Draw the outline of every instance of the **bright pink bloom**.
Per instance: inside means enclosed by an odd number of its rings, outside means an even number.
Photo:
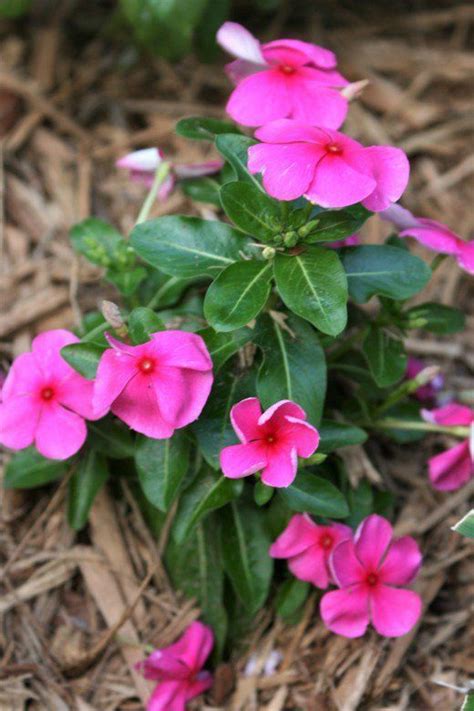
[[[360,243],[360,238],[356,233],[345,238],[325,244],[324,247],[329,247],[335,249],[344,248],[342,247],[358,246]]]
[[[445,380],[442,374],[438,373],[431,381],[421,386],[411,394],[422,402],[431,402],[436,399],[437,395],[444,387]],[[409,356],[405,376],[406,380],[413,380],[421,372],[426,368],[423,362],[413,356]]]
[[[340,208],[360,202],[369,210],[380,211],[386,208],[403,193],[408,181],[409,173],[408,159],[402,150],[388,146],[363,147],[360,143],[339,132],[310,126],[298,121],[283,119],[268,124],[257,130],[255,135],[262,143],[250,147],[248,165],[250,173],[262,173],[264,186],[269,195],[282,200],[293,200],[303,195],[310,201],[323,207]]]
[[[246,398],[232,407],[230,415],[233,427],[242,444],[232,445],[223,449],[220,454],[220,465],[225,476],[235,479],[262,471],[262,481],[267,485],[277,487],[288,487],[296,477],[298,456],[307,459],[315,452],[319,443],[319,432],[306,421],[306,413],[300,406],[288,400],[279,401],[262,413],[258,398]]]
[[[165,160],[163,152],[157,148],[146,148],[130,153],[116,161],[116,167],[128,170],[131,180],[142,184],[151,189],[157,168]],[[168,174],[158,191],[158,199],[165,200],[172,192],[177,180],[199,177],[216,173],[223,167],[223,160],[215,160],[202,163],[180,164],[172,163]]]
[[[226,110],[235,121],[247,126],[259,126],[280,118],[294,118],[313,124],[335,128],[341,126],[347,114],[348,100],[338,89],[346,86],[348,82],[336,69],[336,57],[331,51],[303,41],[288,39],[278,40],[262,45],[241,25],[231,22],[225,22],[217,33],[217,43],[238,59],[225,67],[228,75],[237,86],[229,99]]]
[[[138,670],[142,672],[145,678],[159,681],[147,704],[147,711],[184,711],[188,701],[208,690],[212,685],[212,673],[201,669],[212,649],[214,641],[212,630],[200,622],[193,622],[178,641],[172,645],[159,650],[155,650],[145,661],[137,665]]]
[[[296,514],[291,519],[287,527],[271,546],[269,550],[270,556],[274,558],[289,558],[288,566],[294,576],[304,581],[310,582],[318,588],[325,589],[332,580],[328,565],[329,556],[334,547],[343,540],[353,537],[351,527],[338,523],[332,523],[328,525],[318,525],[306,514]]]
[[[458,489],[467,483],[474,475],[474,409],[455,403],[450,403],[442,407],[429,411],[425,410],[421,411],[424,419],[429,422],[445,426],[463,426],[472,428],[470,437],[463,442],[429,459],[428,463],[430,480],[434,488],[443,491],[452,491]]]
[[[167,330],[152,334],[149,341],[141,345],[133,346],[122,343],[107,335],[111,347],[103,353],[97,371],[93,402],[95,410],[103,417],[109,409],[133,429],[154,439],[162,439],[171,437],[175,429],[183,427],[198,418],[208,398],[213,381],[212,362],[202,337],[195,334],[176,330]]]
[[[321,600],[321,613],[323,621],[330,630],[345,637],[354,638],[364,635],[370,620],[380,635],[388,637],[402,636],[411,630],[420,617],[422,605],[419,595],[412,591],[395,587],[410,583],[418,573],[422,558],[418,545],[413,538],[408,536],[392,540],[392,525],[383,517],[373,514],[364,520],[357,530],[353,540],[349,539],[338,544],[331,553],[329,565],[339,590],[326,593]]]
[[[420,243],[432,250],[440,253],[454,256],[457,260],[459,266],[470,274],[474,274],[474,240],[466,241],[452,231],[445,225],[434,220],[417,217],[397,203],[381,213],[382,218],[392,223],[399,231],[399,237],[413,237]]]
[[[31,352],[20,354],[13,363],[2,389],[2,403],[0,407],[0,443],[15,450],[21,450],[33,444],[43,456],[53,459],[67,459],[76,453],[85,442],[87,431],[84,419],[96,419],[92,407],[93,383],[85,379],[69,366],[60,354],[62,348],[79,340],[73,333],[60,329],[43,332],[33,340]]]

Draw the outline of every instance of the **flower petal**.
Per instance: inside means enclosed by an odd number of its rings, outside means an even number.
[[[194,680],[188,682],[186,694],[186,699],[189,700],[203,693],[212,687],[213,682],[213,678],[210,672],[204,670],[199,673]]]
[[[453,402],[439,408],[430,411],[422,410],[422,416],[426,421],[445,426],[469,426],[474,420],[474,411],[469,407]]]
[[[269,556],[276,558],[289,558],[301,553],[308,548],[314,545],[318,538],[319,525],[318,527],[307,514],[294,514],[290,520],[286,528],[274,542],[269,549]]]
[[[45,377],[40,369],[35,355],[31,353],[22,353],[14,360],[3,385],[2,390],[2,399],[5,401],[12,397],[28,395],[38,391],[45,382]]]
[[[374,190],[363,202],[364,207],[373,211],[378,212],[386,209],[400,198],[406,187],[409,179],[410,167],[406,154],[400,149],[389,146],[374,146],[363,149],[364,159],[371,162],[371,173],[377,182]]]
[[[474,275],[474,239],[469,242],[458,242],[457,260],[460,266],[467,271],[467,273]]]
[[[390,222],[399,230],[405,230],[410,227],[416,227],[418,222],[416,217],[408,210],[399,204],[393,204],[378,214],[384,220]]]
[[[32,342],[32,352],[41,370],[47,378],[54,377],[55,380],[60,380],[68,376],[74,371],[68,363],[63,358],[60,353],[61,348],[70,344],[79,342],[79,339],[72,333],[64,329],[56,329],[44,332],[35,337]]]
[[[287,487],[294,481],[297,471],[297,453],[295,448],[280,447],[276,446],[267,451],[267,462],[266,466],[263,470],[261,479],[264,484],[275,487]]]
[[[271,122],[257,129],[254,136],[259,140],[265,142],[274,144],[305,143],[310,143],[323,146],[340,134],[334,133],[330,130],[322,129],[303,122],[290,119],[280,119]]]
[[[127,353],[113,349],[107,349],[102,355],[98,367],[94,386],[93,399],[93,408],[97,416],[101,417],[105,415],[126,386],[137,373],[135,365],[135,359]]]
[[[362,636],[366,631],[369,621],[369,601],[367,591],[360,585],[356,585],[344,589],[328,592],[322,597],[320,606],[321,616],[326,626],[332,631],[343,636],[350,638],[356,638]]]
[[[176,164],[174,167],[174,172],[178,178],[183,179],[198,177],[213,174],[221,170],[225,162],[221,160],[214,160],[200,163],[190,163]]]
[[[392,527],[386,519],[376,514],[372,514],[363,521],[358,528],[355,535],[355,552],[362,565],[370,571],[373,571],[378,568],[389,545],[392,539]]]
[[[474,474],[474,464],[469,451],[469,441],[467,440],[429,459],[429,477],[433,487],[441,491],[453,491],[458,489],[467,483]]]
[[[262,54],[260,42],[245,28],[238,23],[227,21],[219,29],[216,36],[217,42],[225,51],[239,59],[241,59],[258,64],[266,64],[265,60]]]
[[[321,589],[327,589],[329,582],[329,574],[323,549],[318,546],[312,546],[301,553],[291,558],[288,565],[290,570],[294,576],[301,580],[311,583]]]
[[[194,621],[186,630],[178,642],[170,647],[169,652],[173,649],[192,671],[196,673],[201,670],[213,648],[214,638],[211,628],[198,621]]]
[[[307,61],[312,63],[314,66],[326,69],[331,69],[335,67],[337,62],[335,53],[323,47],[299,40],[291,39],[280,39],[264,44],[265,50],[276,48],[294,50],[304,55]]]
[[[150,376],[137,375],[137,388],[140,382],[145,389],[150,383],[155,392],[159,408],[166,421],[173,424],[177,428],[181,428],[194,421],[198,418],[209,396],[213,380],[212,372],[203,372],[181,368],[161,366],[157,368],[157,371]]]
[[[291,110],[288,115],[296,120],[303,121],[315,125],[332,129],[338,129],[343,123],[347,115],[349,103],[336,89],[324,86],[310,79],[296,77],[291,81],[287,82]],[[316,71],[304,67],[308,73]]]
[[[413,237],[420,243],[432,250],[447,254],[456,255],[458,251],[458,242],[460,238],[446,226],[436,221],[424,218],[416,218],[415,223],[403,229],[400,233],[400,237]]]
[[[326,154],[319,163],[315,171],[313,180],[306,191],[307,199],[323,207],[330,207],[335,208],[348,206],[357,203],[372,193],[376,188],[376,180],[371,176],[360,172],[347,163],[344,157],[330,156]]]
[[[308,189],[313,179],[322,151],[312,150],[313,146],[302,144],[274,145],[268,144],[258,144],[249,148],[248,168],[251,173],[262,172],[264,189],[271,195],[281,200],[293,200],[303,195]]]
[[[64,408],[57,403],[53,402],[42,407],[35,435],[35,443],[38,450],[44,457],[62,460],[67,459],[77,453],[84,443],[87,435],[87,429],[83,418],[76,414]]]
[[[346,587],[357,583],[366,578],[366,571],[357,557],[353,540],[349,538],[338,543],[334,548],[329,557],[329,567],[336,584],[340,587]]]
[[[298,456],[304,458],[310,457],[314,453],[318,447],[320,438],[317,430],[306,421],[286,415],[285,419],[288,424],[283,424],[279,430],[279,438],[287,442],[296,448]]]
[[[40,414],[40,408],[33,398],[29,396],[11,397],[0,405],[0,443],[4,446],[15,450],[19,450],[29,446],[33,443],[36,429]]]
[[[173,330],[167,330],[155,333],[151,335],[151,343],[154,355],[158,358],[159,364],[167,366],[183,368],[201,371],[209,371],[213,369],[213,364],[204,341],[198,334],[183,331]]]
[[[260,402],[257,398],[252,397],[242,400],[231,408],[230,415],[231,422],[235,432],[242,443],[246,443],[254,439],[259,439],[261,436],[261,431],[258,422],[259,418],[262,414]]]
[[[60,385],[58,393],[58,399],[61,404],[85,418],[91,420],[97,419],[98,416],[93,407],[94,382],[86,379],[77,373],[73,371],[69,377]]]
[[[381,585],[376,587],[371,591],[370,598],[371,618],[374,626],[378,633],[387,637],[399,637],[409,632],[417,622],[421,614],[422,608],[422,602],[420,596],[413,591],[393,588],[387,585]]]
[[[177,681],[164,681],[158,683],[148,701],[147,706],[147,711],[185,711],[186,707],[187,693],[187,682]]]
[[[116,167],[139,172],[145,172],[153,174],[156,170],[159,164],[163,162],[163,154],[155,147],[151,147],[135,151],[128,154],[116,161]]]
[[[260,126],[264,124],[287,116],[290,109],[290,103],[285,76],[277,70],[270,69],[253,74],[243,79],[233,91],[228,101],[226,108],[227,113],[236,121],[245,126]]]
[[[154,439],[166,439],[172,436],[175,429],[175,425],[164,419],[164,415],[159,408],[154,389],[149,383],[143,387],[142,377],[138,376],[131,379],[113,402],[111,409],[113,413],[127,424],[132,429]]]
[[[410,583],[416,576],[422,563],[422,556],[418,545],[414,539],[409,536],[405,536],[393,541],[389,548],[386,556],[379,570],[380,578],[383,583],[394,585],[402,585]]]
[[[259,418],[259,425],[263,425],[270,422],[274,427],[287,426],[287,417],[297,418],[299,420],[306,420],[306,413],[300,406],[290,400],[282,400],[275,403],[266,410]]]
[[[259,441],[248,444],[241,444],[225,447],[220,453],[220,466],[225,476],[229,478],[241,478],[257,472],[265,467],[267,460],[264,449]]]

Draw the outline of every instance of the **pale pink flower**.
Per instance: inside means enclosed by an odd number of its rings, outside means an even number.
[[[197,621],[189,626],[179,640],[170,646],[156,650],[145,660],[137,665],[137,669],[142,672],[146,679],[153,680],[158,682],[147,704],[147,711],[184,711],[189,700],[205,692],[211,687],[213,682],[211,673],[202,669],[212,649],[214,641],[212,629]]]
[[[238,85],[230,96],[226,109],[233,119],[246,126],[259,126],[280,118],[294,118],[313,124],[335,128],[341,126],[347,114],[348,98],[336,89],[347,86],[348,82],[336,69],[336,58],[333,52],[313,44],[293,39],[282,39],[261,45],[242,25],[226,21],[217,33],[217,41],[227,51],[238,59],[227,65],[226,70],[231,80]],[[350,96],[358,91],[354,90]]]
[[[68,459],[80,449],[86,439],[87,429],[83,418],[96,419],[92,407],[93,383],[80,376],[59,354],[64,346],[78,342],[78,338],[68,330],[57,329],[42,333],[33,340],[31,352],[21,354],[14,361],[2,388],[2,402],[0,406],[0,444],[15,450],[21,450],[33,444],[43,456],[53,459]]]
[[[340,589],[326,593],[321,600],[321,613],[323,621],[330,630],[345,637],[354,638],[364,635],[370,620],[380,635],[388,637],[402,636],[411,630],[420,617],[422,605],[419,595],[412,590],[398,588],[411,582],[417,574],[421,564],[422,558],[418,545],[413,538],[408,536],[392,540],[392,525],[383,517],[373,514],[364,520],[358,528],[353,539],[344,540],[335,547],[330,557],[330,566],[334,580]]]
[[[267,485],[277,487],[287,487],[292,483],[296,475],[299,457],[308,458],[315,452],[319,443],[319,432],[306,421],[306,413],[300,406],[288,400],[279,401],[262,413],[260,402],[257,398],[246,398],[232,407],[230,415],[233,427],[241,443],[224,448],[220,454],[220,465],[225,476],[235,479],[262,471],[262,481]]]
[[[440,373],[439,373],[427,383],[421,386],[411,394],[422,402],[431,402],[436,399],[439,392],[444,388],[445,380],[444,376]],[[410,380],[416,378],[419,373],[426,369],[425,364],[421,361],[413,356],[409,356],[405,373],[405,379]]]
[[[116,161],[116,167],[128,170],[131,180],[144,185],[150,190],[158,166],[165,161],[162,150],[155,147],[138,150],[130,153]],[[223,160],[214,160],[201,163],[170,163],[170,170],[158,191],[157,196],[159,200],[165,200],[172,192],[178,180],[205,176],[218,172],[223,166]]]
[[[270,556],[274,558],[287,558],[289,568],[295,577],[311,583],[320,589],[325,589],[332,580],[328,565],[328,560],[331,552],[338,543],[353,536],[351,528],[343,524],[333,523],[326,525],[318,525],[306,514],[296,514],[290,520],[286,528],[271,546],[269,550]]]
[[[341,208],[360,202],[369,210],[382,211],[401,196],[408,182],[409,172],[408,159],[402,150],[388,146],[377,146],[365,147],[342,133],[324,128],[313,127],[298,121],[283,119],[268,124],[257,130],[255,136],[262,142],[249,148],[248,168],[251,173],[262,173],[264,186],[269,195],[282,200],[293,200],[303,195],[312,202],[327,208]]]
[[[183,427],[198,418],[208,398],[213,383],[212,362],[203,339],[198,334],[174,330],[166,330],[151,334],[149,342],[132,347],[107,335],[108,341],[112,347],[102,354],[97,371],[93,401],[96,412],[103,416],[109,409],[133,429],[152,438],[162,439],[171,437],[175,429]]]
[[[382,212],[380,216],[385,220],[391,222],[399,231],[399,237],[412,237],[428,248],[439,253],[454,256],[460,267],[470,274],[474,274],[474,240],[466,241],[452,231],[445,225],[434,220],[417,217],[397,203]]]
[[[429,459],[428,463],[429,471],[429,477],[433,487],[441,491],[453,491],[465,485],[474,475],[474,410],[466,406],[456,403],[450,403],[442,407],[431,411],[425,410],[421,411],[423,418],[429,422],[445,426],[461,426],[470,427],[471,436],[463,442]]]

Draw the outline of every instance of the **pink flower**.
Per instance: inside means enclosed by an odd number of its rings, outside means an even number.
[[[69,331],[58,329],[42,333],[33,340],[31,352],[21,354],[14,361],[2,389],[2,403],[0,407],[0,442],[5,446],[19,451],[33,444],[43,456],[53,459],[67,459],[76,453],[85,442],[87,431],[84,419],[96,419],[92,407],[93,383],[85,379],[69,366],[59,353],[65,345],[79,342],[77,337]]]
[[[232,407],[230,415],[233,427],[242,444],[232,445],[223,449],[220,454],[220,465],[225,476],[234,479],[244,477],[262,470],[262,481],[267,485],[277,487],[287,487],[292,483],[297,473],[297,457],[308,458],[315,452],[319,443],[319,432],[306,421],[306,414],[300,406],[288,400],[279,401],[262,413],[261,406],[257,398],[246,398]]]
[[[116,167],[127,169],[132,181],[140,183],[151,189],[157,168],[164,160],[164,153],[159,148],[146,148],[130,153],[116,161]],[[158,191],[158,199],[165,200],[172,192],[177,180],[204,176],[216,173],[223,167],[223,161],[215,160],[202,163],[188,164],[172,164],[169,172]]]
[[[271,546],[269,550],[270,556],[274,558],[289,558],[288,566],[293,575],[301,580],[310,582],[318,588],[325,589],[332,580],[328,565],[329,555],[336,545],[343,540],[353,537],[351,527],[338,523],[332,523],[328,525],[318,525],[306,514],[296,514],[291,519],[287,527]]]
[[[171,437],[175,429],[183,427],[198,418],[208,398],[213,381],[212,362],[204,342],[197,334],[173,330],[152,333],[149,342],[135,346],[127,345],[107,335],[107,339],[112,347],[103,353],[97,371],[93,401],[95,410],[103,417],[109,409],[133,429],[152,438],[159,439]]]
[[[293,200],[303,195],[310,201],[323,207],[340,208],[360,202],[369,210],[382,211],[403,193],[408,181],[409,165],[406,155],[399,149],[387,146],[364,147],[359,143],[339,132],[310,126],[298,121],[283,119],[268,124],[257,130],[255,135],[262,143],[249,147],[248,169],[252,173],[262,173],[264,187],[269,194],[281,200]]]
[[[452,491],[458,489],[467,483],[474,475],[474,409],[455,403],[450,403],[442,407],[429,411],[425,410],[421,411],[423,418],[429,422],[445,426],[460,426],[471,427],[471,436],[463,442],[429,459],[428,463],[429,469],[429,477],[433,487],[441,491]]]
[[[348,99],[336,89],[346,86],[348,82],[336,69],[336,57],[331,51],[303,41],[288,39],[278,40],[262,45],[241,25],[231,22],[225,22],[216,34],[219,45],[238,59],[225,67],[228,75],[237,86],[229,99],[226,110],[235,121],[247,126],[259,126],[280,118],[294,118],[313,124],[335,128],[341,126],[347,114]]]
[[[434,220],[417,217],[397,203],[381,213],[383,219],[392,223],[399,231],[399,237],[413,237],[420,243],[432,250],[440,253],[454,256],[457,260],[459,266],[470,274],[474,274],[474,240],[466,241],[452,231],[445,225]]]
[[[370,620],[381,636],[398,637],[410,631],[420,617],[422,605],[419,595],[412,591],[395,587],[410,583],[418,573],[422,558],[418,545],[413,538],[408,536],[392,540],[392,525],[383,517],[373,514],[365,519],[358,528],[354,538],[343,541],[334,548],[330,558],[330,567],[339,590],[326,593],[321,600],[321,613],[323,621],[330,630],[349,638],[363,636]]]
[[[444,387],[445,380],[442,374],[438,373],[431,381],[421,386],[411,394],[422,402],[427,402],[435,400],[437,395]],[[426,367],[423,362],[413,356],[409,356],[405,376],[406,380],[411,380],[417,377],[418,374],[423,371]]]
[[[156,650],[143,662],[137,665],[138,670],[142,672],[145,678],[159,681],[147,704],[147,711],[184,711],[188,701],[208,690],[212,685],[212,677],[211,672],[201,670],[212,649],[214,640],[212,630],[200,622],[193,622],[177,642],[160,650]]]

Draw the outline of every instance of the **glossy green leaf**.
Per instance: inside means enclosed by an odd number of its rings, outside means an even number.
[[[133,253],[120,233],[112,226],[100,219],[91,217],[86,219],[71,228],[70,237],[74,249],[93,263],[103,267],[127,267],[134,263]]]
[[[305,242],[312,243],[326,241],[337,241],[352,235],[358,231],[372,213],[367,210],[361,205],[356,205],[351,208],[347,208],[343,210],[333,210],[323,211],[319,213],[315,217],[318,221],[316,225],[305,238]]]
[[[474,509],[471,509],[467,514],[452,527],[452,531],[453,530],[466,537],[474,540]]]
[[[23,489],[39,487],[57,480],[65,474],[68,466],[68,462],[51,460],[44,457],[33,447],[30,447],[21,451],[15,453],[6,466],[3,484],[4,488],[9,489]]]
[[[126,459],[134,456],[135,446],[130,429],[120,421],[114,419],[110,415],[98,421],[90,421],[87,423],[88,429],[88,442],[91,447],[112,459]]]
[[[272,265],[266,261],[249,260],[234,263],[223,270],[207,290],[204,302],[204,314],[209,324],[217,331],[225,332],[234,330],[244,326],[257,316],[266,303],[269,295],[272,276]]]
[[[288,308],[298,315],[309,321],[325,334],[336,336],[345,328],[347,320],[347,279],[336,251],[317,247],[310,247],[300,254],[291,256],[277,254],[274,261],[274,270],[278,292]]]
[[[108,269],[105,275],[106,279],[116,286],[120,293],[127,297],[135,293],[141,283],[147,277],[147,272],[145,268],[141,266],[133,268],[130,267],[118,269],[112,268]]]
[[[423,289],[431,277],[431,271],[428,265],[420,259],[396,247],[384,245],[368,245],[358,247],[346,248],[341,257],[347,276],[350,294],[357,303],[364,303],[374,295],[384,296],[397,300],[403,300],[411,297]]]
[[[257,480],[254,486],[254,499],[255,503],[259,506],[263,506],[269,502],[273,496],[275,491],[274,487],[265,485],[261,480]]]
[[[258,189],[264,192],[262,185],[257,177],[249,173],[247,168],[249,147],[256,144],[256,141],[246,136],[241,136],[229,133],[217,136],[215,144],[217,149],[222,156],[227,160],[234,170],[238,180],[251,183]]]
[[[219,509],[240,496],[243,489],[243,483],[242,479],[232,480],[205,468],[198,475],[194,482],[183,493],[180,497],[179,506],[174,521],[173,534],[178,542],[184,540],[198,523],[213,510]]]
[[[329,453],[342,447],[347,446],[361,444],[367,440],[368,435],[364,430],[354,425],[344,423],[327,419],[323,419],[322,423],[318,428],[320,435],[320,443],[318,448],[318,452]]]
[[[293,315],[284,321],[285,326],[269,316],[263,315],[258,321],[254,339],[262,351],[263,360],[258,372],[257,381],[257,393],[262,405],[265,409],[279,400],[288,399],[297,403],[305,410],[309,422],[316,426],[319,422],[323,411],[326,389],[326,368],[325,355],[315,330],[306,322]]]
[[[135,459],[139,480],[144,493],[148,500],[161,511],[166,512],[176,497],[188,469],[189,455],[189,440],[183,432],[177,430],[171,439],[159,440],[139,436],[136,448]]]
[[[80,530],[86,525],[89,513],[96,496],[105,483],[109,475],[108,465],[105,456],[92,449],[87,449],[80,457],[78,465],[69,481],[68,498],[68,521],[70,526],[75,530]]]
[[[263,606],[268,596],[273,570],[273,560],[268,554],[271,539],[264,525],[264,519],[260,511],[247,504],[233,502],[220,514],[221,524],[221,540],[225,572],[229,577],[235,592],[244,606],[251,612],[255,613]]]
[[[213,363],[215,373],[223,366],[226,361],[253,338],[253,331],[247,327],[230,332],[217,332],[211,328],[206,328],[198,333],[204,339]]]
[[[192,116],[181,119],[177,122],[175,130],[177,134],[186,138],[197,140],[205,140],[214,141],[217,135],[224,134],[236,134],[240,135],[242,133],[234,122],[213,118]]]
[[[284,229],[283,204],[262,191],[250,182],[238,181],[226,183],[220,190],[220,198],[223,208],[227,215],[237,227],[246,233],[258,237],[261,241],[269,240]]]
[[[306,513],[333,518],[345,518],[349,512],[347,503],[342,493],[330,482],[309,472],[300,471],[295,480],[289,487],[280,489],[279,493],[285,502],[293,511]]]
[[[294,578],[290,578],[281,585],[276,596],[275,604],[277,615],[290,623],[294,615],[304,604],[310,591],[310,583]]]
[[[195,201],[211,204],[221,208],[220,195],[220,184],[215,178],[209,177],[203,177],[201,178],[197,178],[182,180],[180,186],[183,193]]]
[[[418,305],[406,311],[403,316],[407,319],[407,326],[410,327],[410,321],[413,328],[421,328],[432,333],[443,335],[460,332],[465,328],[465,315],[461,310],[441,304],[433,303],[427,303]]]
[[[367,480],[362,480],[355,488],[349,487],[347,498],[350,509],[350,515],[344,522],[355,530],[362,520],[374,512],[374,500],[372,488]]]
[[[406,372],[408,357],[404,349],[403,342],[384,329],[376,326],[371,326],[363,342],[362,349],[372,375],[377,385],[382,388],[392,385],[400,380]]]
[[[211,220],[207,221],[196,217],[166,216],[144,222],[136,226],[131,233],[130,241],[137,254],[148,263],[167,274],[178,277],[215,276],[223,269],[241,258],[241,253],[250,247],[251,242],[226,223]]]
[[[67,363],[84,377],[91,380],[95,378],[96,373],[99,361],[105,349],[91,342],[83,342],[81,343],[75,343],[64,346],[61,350],[61,355]]]
[[[165,329],[165,325],[156,313],[152,309],[145,307],[136,307],[130,314],[128,318],[128,328],[130,336],[134,344],[142,344],[150,340],[151,334]]]

